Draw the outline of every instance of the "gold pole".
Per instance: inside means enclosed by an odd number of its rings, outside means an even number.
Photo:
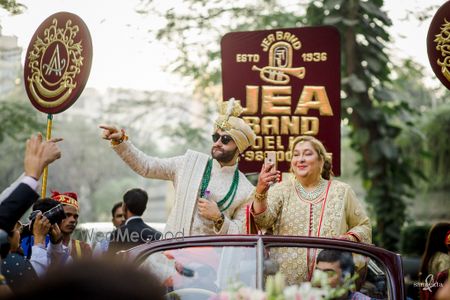
[[[46,166],[43,173],[42,182],[41,198],[45,198],[46,196],[47,179],[48,175],[48,166]],[[52,120],[52,114],[48,114],[47,121],[46,140],[47,141],[51,139]]]

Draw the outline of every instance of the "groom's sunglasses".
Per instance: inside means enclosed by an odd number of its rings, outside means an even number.
[[[217,133],[216,133],[212,135],[212,139],[215,144],[220,138],[222,144],[224,145],[228,144],[232,140],[231,136],[227,135],[221,135]]]

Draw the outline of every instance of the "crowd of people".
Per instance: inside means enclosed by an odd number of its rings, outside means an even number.
[[[333,178],[331,159],[322,143],[312,136],[298,136],[292,146],[291,173],[280,181],[281,175],[273,164],[263,164],[255,188],[237,166],[241,154],[256,141],[254,131],[239,116],[242,110],[238,102],[229,101],[221,106],[219,118],[215,121],[212,139],[211,155],[188,150],[184,155],[163,159],[146,155],[133,145],[125,130],[111,125],[101,125],[103,138],[110,141],[111,147],[130,168],[144,177],[172,181],[176,191],[174,204],[162,233],[146,224],[142,218],[148,202],[147,191],[137,188],[126,191],[121,202],[112,205],[112,222],[116,228],[109,239],[99,242],[93,252],[89,244],[72,238],[79,216],[79,201],[75,192],[53,192],[49,198],[38,199],[38,182],[45,167],[62,156],[57,144],[61,139],[44,141],[39,133],[27,140],[24,161],[24,174],[0,195],[0,230],[7,235],[2,243],[1,282],[0,293],[10,293],[14,299],[24,299],[43,291],[56,295],[72,285],[77,285],[76,293],[92,293],[93,298],[105,298],[96,290],[108,285],[108,297],[113,299],[134,294],[129,290],[143,291],[137,299],[143,298],[150,288],[160,291],[160,285],[147,286],[153,276],[120,264],[96,262],[83,265],[83,259],[95,257],[112,257],[119,251],[159,239],[169,232],[182,232],[184,236],[238,234],[249,233],[249,223],[254,224],[258,231],[278,235],[294,235],[333,238],[371,244],[371,223],[362,204],[349,185]],[[310,280],[315,269],[336,267],[336,273],[342,272],[342,268],[351,273],[355,267],[342,265],[347,260],[343,254],[285,248],[271,253],[290,284]],[[421,274],[448,274],[449,224],[431,232]],[[27,224],[20,223],[20,218],[32,206],[32,212]],[[367,299],[355,292],[351,292],[348,299]],[[160,299],[160,293],[155,291],[152,299]],[[124,278],[126,284],[121,282],[118,277]],[[113,276],[120,269],[121,275]],[[29,282],[41,282],[35,286]],[[120,286],[127,287],[119,291]]]

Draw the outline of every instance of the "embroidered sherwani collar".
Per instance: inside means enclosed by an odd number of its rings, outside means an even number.
[[[213,159],[212,172],[219,170],[223,173],[234,173],[237,165],[237,163],[233,164],[235,165],[227,166],[221,166],[221,164],[215,159]]]

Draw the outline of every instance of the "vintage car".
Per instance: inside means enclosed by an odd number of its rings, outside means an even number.
[[[356,276],[355,289],[371,299],[405,299],[401,255],[370,245],[334,239],[291,236],[247,235],[230,235],[228,236],[195,236],[156,241],[136,247],[120,253],[126,260],[139,264],[140,268],[151,270],[165,285],[169,299],[208,299],[235,286],[237,282],[250,288],[264,290],[267,277],[281,271],[280,264],[289,256],[291,262],[294,255],[294,261],[291,270],[296,271],[296,262],[300,262],[303,253],[318,253],[323,249],[332,249],[351,252],[354,260]],[[296,286],[303,283],[296,281]]]

